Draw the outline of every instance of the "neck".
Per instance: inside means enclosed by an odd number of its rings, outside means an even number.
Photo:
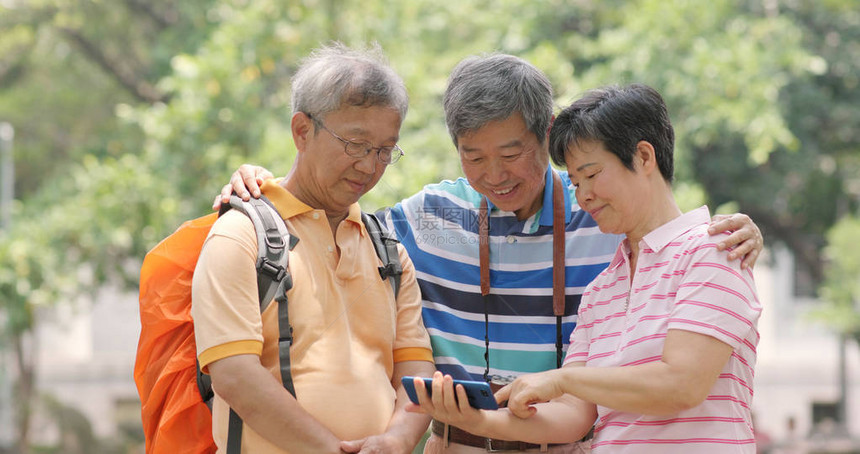
[[[631,231],[626,233],[631,249],[631,256],[634,260],[638,256],[639,250],[639,243],[645,235],[680,216],[682,213],[675,200],[670,185],[666,184],[656,193],[659,194],[649,205],[643,206],[641,211],[644,215],[644,221]]]
[[[544,193],[547,189],[545,183],[542,190],[538,191],[536,196],[529,205],[527,205],[520,209],[515,211],[514,213],[518,221],[523,221],[534,215],[536,213],[541,209],[543,203]]]
[[[324,210],[333,234],[336,235],[337,227],[349,214],[349,209],[334,211],[327,209],[309,192],[303,189],[309,185],[302,185],[294,169],[279,183],[300,201],[314,209],[320,209]]]

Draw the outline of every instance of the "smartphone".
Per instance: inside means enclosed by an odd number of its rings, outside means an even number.
[[[476,409],[494,410],[499,409],[488,382],[477,381],[455,380],[453,381],[456,389],[457,384],[462,385],[466,392],[470,405]],[[418,400],[413,381],[415,377],[410,376],[406,376],[402,378],[402,383],[410,399],[413,403],[418,404]],[[432,378],[421,378],[424,382],[428,395],[432,395]]]

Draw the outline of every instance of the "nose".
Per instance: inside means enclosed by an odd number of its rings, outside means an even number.
[[[584,206],[586,202],[593,200],[593,194],[590,189],[588,189],[586,185],[580,184],[575,189],[575,197],[577,201],[580,206]]]
[[[485,181],[490,184],[499,184],[504,183],[507,179],[507,170],[505,164],[499,160],[495,159],[488,159],[484,171]]]
[[[368,154],[361,158],[357,158],[354,167],[359,171],[366,174],[372,174],[376,172],[378,165],[384,165],[378,161],[377,154],[377,150],[371,150]]]

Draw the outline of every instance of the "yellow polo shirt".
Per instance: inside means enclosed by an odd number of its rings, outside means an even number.
[[[399,295],[395,303],[390,283],[380,279],[377,268],[381,263],[361,219],[359,204],[351,205],[348,217],[339,225],[334,239],[324,210],[315,210],[301,202],[271,179],[261,189],[284,218],[289,231],[300,240],[288,258],[294,287],[288,292],[289,319],[293,329],[294,342],[291,348],[291,365],[297,400],[301,406],[342,440],[357,439],[384,432],[394,410],[395,392],[391,382],[394,362],[413,360],[432,361],[429,338],[421,320],[421,300],[413,265],[402,246],[397,245],[403,270]],[[199,362],[204,371],[214,361],[238,354],[258,354],[262,363],[280,381],[278,346],[277,302],[272,302],[261,316],[258,303],[255,264],[257,247],[253,224],[245,215],[232,210],[219,218],[212,228],[201,252],[193,280],[192,309]],[[226,448],[228,407],[216,393],[213,409],[213,434],[220,453]],[[246,425],[243,430],[243,453],[283,453]]]

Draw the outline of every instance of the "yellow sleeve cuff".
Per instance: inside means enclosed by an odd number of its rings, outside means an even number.
[[[253,354],[258,356],[262,356],[263,343],[256,340],[243,340],[230,342],[212,347],[204,351],[197,357],[202,371],[208,374],[208,365],[216,361],[227,357],[245,354]]]
[[[432,351],[429,349],[421,347],[409,347],[394,350],[393,355],[393,359],[395,363],[407,361],[427,361],[433,363],[433,358]]]

